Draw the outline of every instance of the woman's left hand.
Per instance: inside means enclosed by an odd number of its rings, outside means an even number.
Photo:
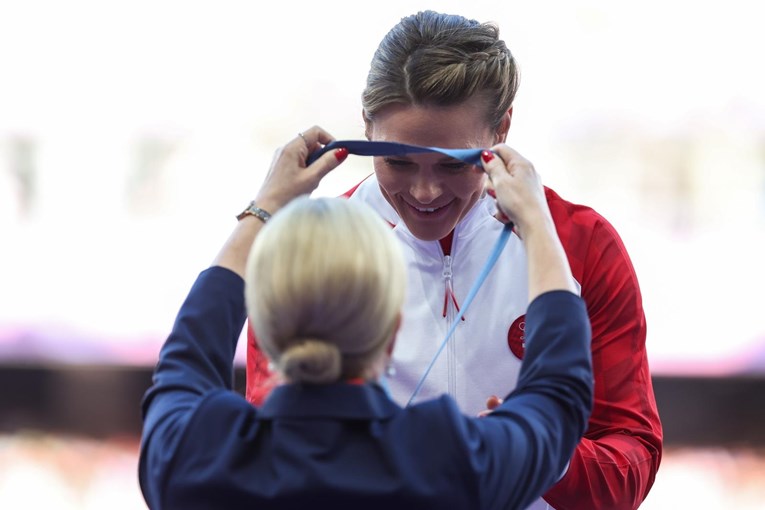
[[[300,134],[288,143],[277,150],[267,175],[255,199],[256,205],[272,214],[298,196],[312,193],[318,186],[322,178],[346,159],[348,155],[347,149],[341,148],[324,154],[310,165],[306,165],[307,157],[335,139],[330,134],[319,126],[314,126]]]

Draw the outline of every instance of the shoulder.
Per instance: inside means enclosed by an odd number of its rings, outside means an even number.
[[[447,395],[443,395],[437,398],[427,400],[404,408],[397,416],[391,431],[395,437],[402,438],[406,437],[408,441],[414,441],[408,447],[418,449],[423,448],[432,450],[434,455],[441,457],[451,457],[458,452],[464,453],[464,448],[459,445],[464,445],[466,441],[465,431],[466,421],[470,421],[459,408],[453,398]],[[455,449],[443,448],[445,444],[453,445]]]
[[[392,226],[397,225],[400,221],[399,216],[385,198],[382,193],[375,175],[371,174],[342,195],[340,196],[353,200],[359,200],[367,204]]]
[[[370,174],[361,181],[357,183],[347,191],[343,193],[340,197],[345,198],[352,198],[357,199],[361,198],[365,196],[369,193],[370,188],[374,189],[376,182],[376,178],[374,174]]]
[[[585,205],[574,203],[564,199],[550,188],[545,187],[545,194],[551,213],[564,245],[574,237],[589,237],[594,229],[607,222],[605,218],[591,207]]]
[[[611,223],[603,216],[591,207],[585,205],[573,203],[562,198],[553,190],[546,187],[545,192],[547,201],[561,242],[568,256],[575,278],[580,282],[587,265],[597,262],[604,252],[616,252],[620,259],[629,260],[626,250],[618,233]]]

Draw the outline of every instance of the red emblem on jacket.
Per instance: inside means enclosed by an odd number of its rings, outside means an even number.
[[[525,349],[525,314],[516,319],[508,330],[507,339],[508,345],[511,351],[518,359],[522,360],[524,355]]]

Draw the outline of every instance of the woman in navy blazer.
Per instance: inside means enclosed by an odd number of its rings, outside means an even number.
[[[339,199],[309,199],[323,177],[348,157],[345,148],[328,152],[308,166],[307,157],[334,139],[324,130],[315,126],[284,146],[277,154],[263,186],[210,267],[198,276],[160,353],[152,385],[142,403],[144,422],[139,471],[140,486],[151,509],[361,508],[524,509],[560,477],[587,424],[592,404],[592,378],[589,322],[547,207],[540,179],[530,163],[504,143],[482,153],[488,193],[494,193],[504,221],[512,221],[529,254],[529,305],[526,322],[526,352],[517,386],[494,411],[482,418],[464,416],[448,396],[403,408],[389,399],[381,383],[392,351],[406,285],[401,257],[389,227],[363,204]],[[283,380],[261,408],[256,408],[232,390],[234,351],[247,316],[251,319],[260,343]]]

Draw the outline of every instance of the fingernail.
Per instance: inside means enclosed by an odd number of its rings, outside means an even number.
[[[344,148],[339,148],[335,150],[334,154],[338,162],[342,162],[347,158],[349,153],[347,148],[342,147]]]
[[[495,199],[496,199],[496,193],[494,189],[487,189],[486,191],[488,195]]]
[[[492,152],[488,150],[485,150],[481,152],[481,157],[484,162],[484,163],[488,163],[492,161],[493,160],[495,156]]]

